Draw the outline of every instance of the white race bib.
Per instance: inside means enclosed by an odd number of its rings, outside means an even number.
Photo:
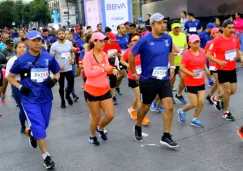
[[[139,76],[142,72],[142,70],[141,66],[136,66],[136,71]]]
[[[45,81],[49,76],[48,68],[31,68],[31,79],[32,81],[40,83]]]
[[[210,66],[209,69],[211,71],[216,71],[216,66]]]
[[[69,52],[64,52],[66,53],[61,53],[61,59],[70,59],[71,57],[71,53]]]
[[[189,32],[197,32],[197,28],[195,27],[190,27],[189,30]]]
[[[204,75],[204,69],[196,69],[198,70],[193,70],[193,73],[199,73],[199,75],[193,78],[196,79],[201,79]]]
[[[157,79],[162,80],[165,76],[166,78],[167,74],[168,68],[166,67],[155,67],[153,70],[152,76],[156,77]]]
[[[184,49],[185,48],[180,46],[178,47],[180,51],[179,53],[176,53],[173,55],[178,56],[182,56]]]
[[[112,50],[108,50],[108,55],[115,53],[113,52],[117,52],[117,50],[116,49],[110,49]]]
[[[228,61],[234,61],[236,57],[236,50],[229,50],[231,51],[226,51],[225,54],[225,59]]]

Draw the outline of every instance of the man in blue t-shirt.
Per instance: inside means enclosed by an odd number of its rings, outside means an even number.
[[[188,36],[190,36],[192,34],[198,34],[198,31],[199,33],[202,29],[201,22],[199,20],[195,19],[194,14],[192,13],[188,13],[188,21],[186,22],[184,27],[186,31]]]
[[[168,65],[170,61],[170,76],[173,77],[175,69],[174,62],[174,55],[172,52],[172,39],[169,34],[165,34],[166,28],[166,23],[163,15],[159,13],[156,13],[151,16],[150,21],[152,32],[142,37],[134,46],[132,50],[129,55],[129,65],[132,72],[135,80],[140,83],[141,105],[139,108],[138,113],[137,123],[134,128],[135,134],[135,140],[139,142],[143,141],[141,124],[143,119],[149,110],[152,102],[158,94],[164,105],[165,110],[164,115],[164,133],[160,141],[161,144],[165,146],[170,148],[174,148],[178,147],[178,144],[172,140],[170,133],[171,126],[173,115],[173,111],[172,90],[170,84],[170,78],[168,72]],[[142,72],[140,76],[136,74],[135,59],[135,55],[140,55],[141,64],[141,68]]]
[[[206,27],[206,30],[205,30],[200,33],[199,32],[200,41],[201,39],[200,43],[200,47],[204,49],[208,41],[209,41],[213,39],[211,35],[211,30],[215,27],[213,23],[208,23]]]
[[[10,83],[17,88],[23,94],[22,99],[22,105],[28,120],[29,125],[31,129],[26,129],[26,133],[29,137],[30,144],[33,148],[37,148],[37,143],[38,143],[44,162],[44,166],[48,169],[55,167],[55,163],[52,160],[49,153],[48,153],[45,139],[46,137],[46,130],[49,124],[52,106],[53,97],[51,88],[55,86],[60,77],[60,69],[59,65],[55,59],[49,53],[41,51],[42,42],[42,38],[41,33],[34,30],[27,33],[27,43],[29,47],[29,51],[28,51],[17,59],[14,64],[10,70],[10,73],[7,78]],[[21,79],[20,83],[15,80],[15,75],[20,75]],[[50,72],[54,73],[54,79],[50,78]]]
[[[117,43],[118,43],[121,49],[121,51],[122,55],[123,55],[125,51],[128,47],[129,41],[129,37],[130,36],[126,35],[126,29],[124,25],[125,24],[121,24],[117,26],[118,35],[117,33],[116,37]],[[122,80],[126,75],[126,67],[122,65],[121,66],[121,67],[119,71],[119,75],[117,79],[116,86],[116,94],[121,95],[122,95],[121,90],[120,92],[120,87]]]

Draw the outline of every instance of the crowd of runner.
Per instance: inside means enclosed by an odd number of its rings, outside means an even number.
[[[194,127],[203,127],[203,122],[200,118],[200,114],[204,106],[205,99],[221,113],[223,118],[229,121],[234,121],[234,117],[229,108],[230,98],[236,91],[237,81],[237,67],[236,62],[237,58],[243,63],[240,41],[243,30],[243,20],[240,13],[236,13],[235,20],[231,17],[222,22],[216,17],[203,28],[199,20],[195,18],[193,13],[186,14],[185,10],[181,14],[181,20],[168,21],[162,14],[158,13],[147,15],[146,25],[138,27],[136,24],[127,22],[117,26],[117,34],[112,33],[111,28],[107,27],[103,29],[101,24],[97,24],[97,28],[94,33],[89,26],[85,28],[78,26],[73,29],[62,29],[56,30],[43,29],[20,30],[16,31],[5,29],[1,30],[0,57],[0,87],[1,103],[5,103],[5,94],[9,82],[11,86],[11,91],[19,110],[20,132],[29,136],[30,145],[34,148],[39,147],[47,170],[56,166],[51,158],[46,145],[46,130],[49,124],[53,98],[51,89],[58,83],[61,101],[60,108],[66,108],[66,102],[71,105],[79,100],[74,88],[76,77],[83,77],[84,98],[88,106],[90,114],[90,134],[88,140],[91,145],[96,146],[100,145],[97,135],[104,141],[108,140],[106,126],[115,118],[114,105],[119,105],[119,96],[123,95],[120,86],[124,78],[128,77],[128,86],[134,94],[134,98],[127,110],[131,118],[137,122],[133,128],[135,141],[139,142],[143,141],[142,126],[150,125],[150,120],[146,116],[148,111],[163,113],[164,128],[160,143],[169,148],[175,148],[179,146],[171,137],[170,131],[172,122],[175,99],[186,105],[177,111],[177,116],[180,123],[186,124],[186,112],[195,108],[194,116],[189,123]],[[237,132],[243,141],[243,126]],[[205,85],[211,86],[210,92],[206,96]],[[188,102],[184,97],[183,90],[188,95]],[[180,82],[175,86],[177,74]],[[104,113],[105,117],[101,118],[100,108]],[[173,97],[172,90],[177,91]]]

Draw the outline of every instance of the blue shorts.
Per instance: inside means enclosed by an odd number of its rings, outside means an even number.
[[[30,103],[26,104],[22,104],[27,120],[30,128],[35,139],[42,139],[46,137],[46,130],[49,124],[50,117],[51,113],[52,106],[52,102],[47,102],[49,103],[43,103],[37,104],[39,103],[33,104]]]

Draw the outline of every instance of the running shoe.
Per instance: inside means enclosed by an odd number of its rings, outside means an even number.
[[[142,128],[137,126],[136,124],[133,129],[135,134],[134,139],[136,140],[134,141],[141,142],[143,141],[142,132]]]
[[[73,101],[70,96],[67,96],[66,94],[66,98],[67,100],[69,105],[73,105]]]
[[[157,110],[158,104],[154,102],[152,102],[150,109],[152,112],[158,112],[158,108]]]
[[[235,119],[232,114],[228,111],[223,113],[223,118],[229,121],[234,121]]]
[[[164,113],[164,109],[163,106],[161,106],[157,108],[157,111],[160,113]]]
[[[210,104],[214,104],[214,102],[212,101],[210,96],[209,95],[206,97],[206,101],[207,99]]]
[[[115,90],[116,94],[117,95],[122,95],[121,90],[120,92],[120,88],[116,88],[116,92]]]
[[[105,142],[107,139],[107,137],[105,133],[103,133],[105,132],[98,129],[100,128],[96,128],[96,132],[98,133],[102,140],[103,139]]]
[[[216,110],[221,110],[221,101],[219,100],[215,102],[214,101],[214,106]]]
[[[142,122],[142,125],[145,126],[149,125],[150,124],[150,120],[146,117],[148,116],[145,116]]]
[[[88,141],[89,141],[91,145],[95,146],[99,146],[100,144],[97,138],[98,137],[89,137]]]
[[[178,112],[178,121],[182,123],[185,123],[186,122],[185,117],[186,117],[186,113],[181,110],[183,109],[179,109]]]
[[[128,110],[128,114],[129,113],[132,120],[137,120],[137,114],[136,110],[132,109],[132,108],[131,106]]]
[[[104,127],[104,133],[107,134],[108,134],[108,132]],[[97,128],[98,130],[99,125]],[[90,116],[91,116],[91,115],[90,114]]]
[[[208,81],[208,86],[211,87],[215,84],[214,83],[211,79],[209,80]]]
[[[115,96],[113,97],[112,98],[114,106],[115,105],[117,105],[117,100]]]
[[[61,103],[61,107],[62,109],[66,108],[65,101],[62,101]]]
[[[1,98],[1,103],[5,103],[5,95],[2,95]]]
[[[179,146],[176,142],[175,143],[171,137],[171,135],[168,137],[162,136],[161,141],[160,139],[160,144],[162,144],[162,145],[172,149],[179,147]]]
[[[217,98],[217,96],[211,96],[210,99],[213,103],[218,101]]]
[[[174,96],[182,103],[186,104],[187,103],[183,96],[181,94],[180,96],[177,94]]]
[[[25,131],[25,133],[28,137],[29,135],[29,143],[31,147],[36,148],[37,148],[37,142],[35,138],[34,138],[32,134],[31,136],[31,132],[30,128],[27,128]]]
[[[242,140],[243,142],[243,127],[241,126],[237,131],[238,134]]]
[[[76,95],[73,95],[73,99],[75,103],[76,102],[79,100],[79,97]]]
[[[191,125],[199,128],[203,127],[203,125],[199,119],[197,118],[193,118],[191,122]]]
[[[55,167],[55,163],[54,162],[51,158],[50,156],[47,156],[44,161],[44,165],[47,171],[48,170],[49,170]]]

